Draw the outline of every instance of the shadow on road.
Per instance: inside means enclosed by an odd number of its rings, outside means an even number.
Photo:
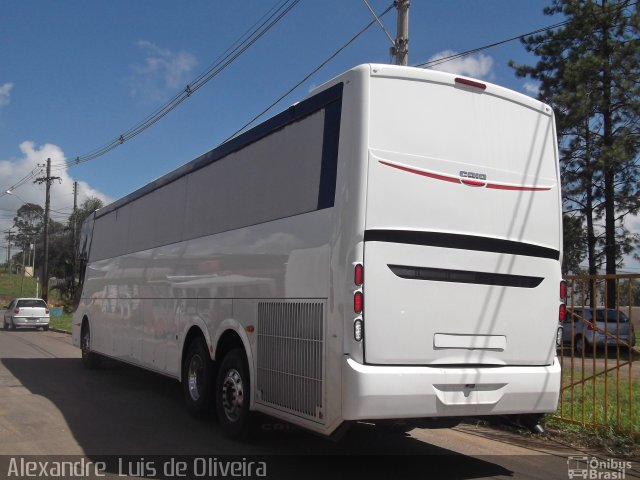
[[[263,417],[257,426],[255,438],[247,443],[237,443],[226,438],[214,419],[201,421],[193,418],[183,409],[181,385],[174,380],[114,361],[105,362],[98,370],[90,371],[83,368],[79,359],[57,358],[31,359],[5,358],[1,362],[21,384],[33,394],[45,397],[59,409],[76,441],[90,459],[99,459],[106,455],[165,456],[238,456],[235,458],[266,456],[267,463],[276,462],[279,473],[304,474],[304,478],[355,478],[370,474],[375,478],[420,478],[435,472],[447,472],[447,478],[474,478],[504,475],[509,476],[514,473],[499,465],[430,445],[402,433],[366,424],[355,424],[338,443]]]

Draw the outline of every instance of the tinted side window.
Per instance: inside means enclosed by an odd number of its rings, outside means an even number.
[[[617,311],[613,310],[608,310],[607,312],[606,321],[609,323],[615,323],[619,321],[621,323],[627,323],[628,319],[626,315],[622,312]],[[603,321],[603,316],[604,318],[603,312],[598,312],[598,321]]]
[[[86,269],[88,262],[91,249],[95,212],[89,215],[85,220],[82,226],[76,254],[76,271],[74,273],[78,283],[76,286],[74,278],[74,311],[77,307],[80,300],[85,277]]]

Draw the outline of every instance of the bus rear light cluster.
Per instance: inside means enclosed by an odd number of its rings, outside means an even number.
[[[557,329],[556,336],[556,347],[561,347],[563,339],[563,327],[562,325],[566,318],[567,312],[566,306],[567,290],[567,285],[564,280],[560,282],[559,291],[560,302],[558,317],[559,325]]]
[[[364,328],[363,320],[362,316],[364,307],[364,295],[363,291],[364,273],[364,268],[362,264],[359,263],[354,265],[354,285],[359,288],[354,292],[353,301],[353,309],[355,314],[360,316],[354,319],[354,339],[359,342],[363,340]]]
[[[565,305],[567,294],[567,285],[564,280],[560,282],[559,295],[561,303],[559,309],[559,322],[564,322],[566,315],[566,305]]]

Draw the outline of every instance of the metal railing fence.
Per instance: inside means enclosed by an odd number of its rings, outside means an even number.
[[[563,341],[558,353],[562,367],[561,394],[555,418],[593,428],[609,428],[636,436],[640,435],[640,368],[634,366],[634,362],[640,359],[637,336],[640,331],[640,274],[623,275],[564,276],[567,284],[566,315],[563,324]]]

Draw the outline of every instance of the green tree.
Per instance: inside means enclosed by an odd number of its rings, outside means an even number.
[[[572,216],[564,214],[563,217],[563,253],[562,272],[576,274],[581,272],[580,264],[584,259],[586,255],[584,248],[584,242],[585,230],[582,224],[582,218],[577,216]]]
[[[104,205],[100,199],[93,197],[88,197],[70,217],[66,225],[62,223],[49,219],[49,251],[48,268],[50,278],[56,278],[61,280],[58,285],[52,288],[58,288],[64,296],[69,294],[73,284],[73,280],[76,254],[75,249],[74,234],[79,235],[80,229],[87,216]],[[17,231],[12,238],[12,242],[24,251],[29,250],[29,244],[35,244],[35,263],[37,269],[44,264],[44,241],[43,237],[44,211],[39,205],[27,203],[19,208],[14,219],[14,227]],[[22,263],[22,252],[16,252],[12,257],[15,264]]]
[[[44,211],[41,206],[31,203],[26,203],[17,210],[16,215],[13,220],[13,226],[17,231],[14,237],[14,244],[24,249],[30,244],[34,243],[38,235],[40,235],[44,224]]]
[[[511,64],[519,77],[529,77],[540,82],[540,99],[552,105],[556,112],[561,152],[564,211],[580,213],[585,219],[585,240],[590,273],[596,273],[600,256],[604,257],[607,274],[615,274],[623,255],[637,247],[637,239],[624,228],[624,217],[640,211],[640,196],[638,162],[640,142],[640,8],[636,1],[555,0],[543,12],[548,15],[563,15],[567,20],[562,27],[545,33],[523,38],[525,48],[540,58],[535,66]],[[615,281],[610,281],[607,304],[614,305],[616,296]]]

